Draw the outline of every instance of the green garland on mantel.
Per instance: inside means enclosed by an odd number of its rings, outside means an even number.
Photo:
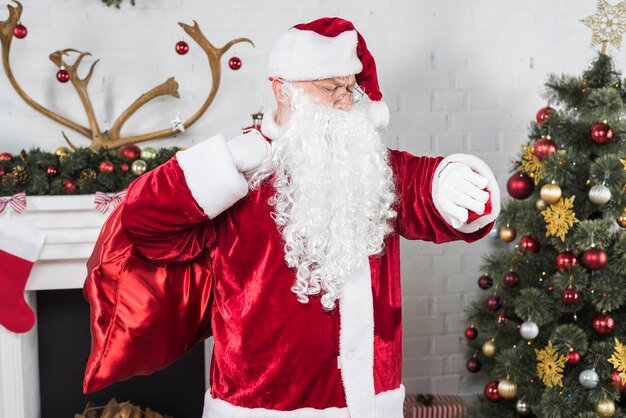
[[[125,0],[102,0],[102,2],[106,4],[108,6],[114,6],[119,9],[120,8],[120,4]],[[134,6],[135,6],[135,0],[130,0],[131,5]]]
[[[143,173],[151,170],[166,162],[181,148],[177,147],[156,149],[151,147],[141,149],[133,144],[120,150],[109,150],[103,149],[96,151],[84,147],[71,152],[65,147],[60,147],[53,153],[42,151],[36,148],[13,155],[6,152],[0,154],[0,196],[10,196],[24,191],[29,196],[38,195],[93,194],[97,191],[111,193],[117,192],[127,188],[129,184]]]

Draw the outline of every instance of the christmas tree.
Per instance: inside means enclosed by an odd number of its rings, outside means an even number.
[[[608,41],[619,46],[624,25],[619,15],[626,11],[626,4],[622,3],[613,9],[601,0],[597,14],[586,19],[585,23],[594,29],[594,42],[603,44],[602,51],[580,76],[549,75],[546,84],[547,106],[539,110],[529,129],[529,139],[506,187],[512,199],[505,203],[498,222],[500,239],[512,243],[509,249],[489,254],[484,258],[484,275],[477,281],[485,295],[468,308],[468,371],[488,374],[490,380],[481,396],[471,407],[470,417],[506,417],[533,416],[544,418],[626,417],[626,406],[619,403],[621,391],[626,391],[626,232],[626,88],[608,53]]]

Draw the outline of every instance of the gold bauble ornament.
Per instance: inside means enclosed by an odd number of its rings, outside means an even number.
[[[489,358],[493,358],[496,354],[497,348],[494,340],[492,339],[485,341],[485,342],[482,347],[482,351],[485,356]]]
[[[58,157],[60,162],[63,162],[66,158],[70,156],[71,151],[66,147],[65,146],[61,146],[61,147],[56,148],[54,152],[57,157]]]
[[[131,166],[131,170],[135,175],[139,176],[144,173],[147,169],[147,164],[144,160],[138,159],[133,162]]]
[[[144,160],[150,160],[154,159],[157,155],[157,151],[155,148],[151,147],[145,147],[141,152],[141,156],[140,158]]]
[[[611,193],[610,189],[603,184],[597,184],[592,187],[589,192],[589,198],[591,202],[595,204],[600,206],[605,204],[609,201],[611,197]]]
[[[599,416],[607,418],[614,415],[616,410],[614,402],[606,398],[599,401],[596,405],[595,409]]]
[[[537,210],[542,211],[546,209],[547,207],[547,203],[542,199],[538,199],[536,203],[536,206]]]
[[[622,213],[622,214],[618,216],[617,221],[617,222],[622,228],[626,228],[626,208]]]
[[[512,228],[508,226],[504,227],[501,227],[499,232],[499,236],[502,241],[508,242],[512,242],[516,237],[516,231]]]
[[[517,393],[517,385],[511,381],[507,379],[503,379],[499,382],[497,387],[499,395],[504,399],[512,399],[516,397]]]
[[[548,204],[555,204],[560,200],[562,195],[562,191],[559,185],[553,182],[554,183],[546,184],[541,188],[540,196],[543,201]]]

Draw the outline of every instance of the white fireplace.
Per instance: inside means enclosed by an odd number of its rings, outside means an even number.
[[[26,300],[32,308],[36,310],[36,290],[77,289],[82,288],[86,273],[86,263],[107,214],[102,214],[95,210],[94,195],[81,195],[79,196],[35,196],[27,198],[27,208],[22,214],[16,214],[8,205],[0,215],[0,219],[13,220],[26,223],[45,232],[46,240],[38,261],[34,265],[26,287]],[[0,418],[41,418],[41,411],[39,389],[39,379],[37,323],[32,330],[24,334],[14,334],[0,326]],[[208,383],[211,347],[211,340],[207,340],[205,347],[205,387],[209,388]]]

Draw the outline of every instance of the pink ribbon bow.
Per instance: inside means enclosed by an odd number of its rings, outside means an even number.
[[[110,196],[107,193],[96,191],[94,201],[96,210],[104,214],[108,210],[110,205],[113,204],[114,209],[123,199],[126,196],[127,190],[123,190]]]
[[[23,212],[26,208],[27,204],[26,195],[24,191],[19,193],[15,194],[10,198],[0,198],[0,212],[2,212],[8,204],[10,205],[13,210],[19,214]]]

